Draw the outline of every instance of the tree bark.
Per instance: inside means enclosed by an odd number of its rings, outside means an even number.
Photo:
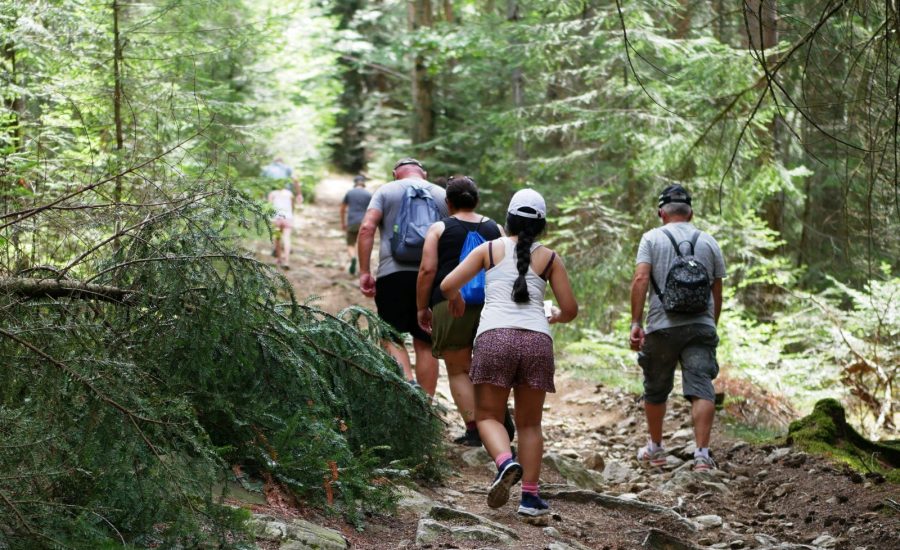
[[[434,83],[429,73],[427,61],[420,49],[414,56],[412,76],[412,93],[413,105],[412,142],[413,146],[419,146],[432,140],[435,134],[435,118],[433,98],[434,94]],[[429,28],[433,26],[433,17],[431,0],[414,0],[408,3],[408,18],[410,31],[415,32],[423,28]]]
[[[679,0],[680,8],[674,17],[673,25],[674,29],[674,38],[679,39],[683,39],[687,37],[691,28],[692,18],[692,2],[689,0]]]
[[[0,279],[0,293],[13,294],[26,299],[45,298],[72,298],[103,301],[115,303],[126,304],[129,298],[139,293],[135,291],[104,285],[84,283],[80,281],[30,278],[6,277]]]
[[[510,79],[511,91],[513,106],[517,111],[524,106],[524,79],[522,67],[518,63],[513,66]],[[523,176],[522,162],[526,159],[525,144],[520,132],[516,132],[515,147],[515,156],[517,160],[517,172],[520,177]],[[507,21],[514,23],[521,19],[518,0],[507,0]]]
[[[119,0],[113,0],[112,4],[113,18],[113,24],[114,54],[113,58],[114,88],[113,100],[115,133],[115,147],[117,160],[121,162],[124,146],[123,126],[121,112],[123,97],[122,72],[123,57],[122,44],[119,29],[119,25],[121,13]],[[122,176],[116,176],[113,197],[113,202],[122,202]],[[120,171],[119,166],[116,167],[118,173]]]

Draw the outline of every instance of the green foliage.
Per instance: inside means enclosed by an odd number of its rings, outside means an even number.
[[[824,399],[816,404],[811,414],[790,424],[787,439],[794,445],[809,452],[824,455],[847,464],[860,472],[874,472],[884,474],[887,479],[895,483],[900,483],[900,449],[872,442],[866,439],[847,423],[843,407],[835,399]]]
[[[390,466],[410,470],[420,478],[437,475],[441,424],[425,397],[403,382],[394,361],[352,325],[308,306],[282,301],[291,288],[269,268],[234,252],[235,244],[222,229],[226,225],[253,223],[252,203],[226,188],[143,227],[112,254],[78,267],[81,278],[109,287],[135,289],[125,304],[79,299],[24,299],[16,295],[5,295],[2,353],[11,360],[2,375],[0,406],[5,426],[0,457],[6,476],[0,484],[7,506],[0,506],[0,519],[13,530],[3,535],[11,545],[58,543],[69,546],[92,546],[119,532],[127,541],[194,544],[221,510],[212,499],[211,485],[228,464],[240,464],[250,471],[265,472],[310,504],[325,505],[324,479],[332,479],[330,462],[336,464],[338,477],[333,484],[336,509],[357,522],[365,508],[390,502],[388,485],[372,483],[378,469]],[[190,195],[205,196],[207,191],[196,187]]]

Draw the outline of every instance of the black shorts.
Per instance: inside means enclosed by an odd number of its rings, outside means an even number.
[[[379,317],[401,333],[409,333],[415,338],[430,344],[431,340],[430,336],[419,327],[417,320],[416,293],[416,286],[418,271],[401,271],[376,279],[376,289],[375,302]]]

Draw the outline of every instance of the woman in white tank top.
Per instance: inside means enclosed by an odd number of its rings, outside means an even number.
[[[497,465],[498,472],[488,492],[488,506],[498,509],[508,501],[510,488],[522,479],[522,495],[517,513],[526,516],[539,516],[549,512],[549,507],[539,496],[538,486],[543,450],[541,422],[545,393],[555,391],[553,348],[549,324],[574,320],[578,307],[565,268],[560,258],[552,251],[535,242],[546,226],[546,207],[543,198],[530,188],[514,194],[508,208],[507,229],[508,238],[501,238],[479,246],[441,283],[441,290],[448,299],[452,315],[462,315],[465,306],[458,291],[482,269],[486,270],[485,304],[481,314],[470,375],[476,391],[476,421],[481,439]],[[512,457],[509,437],[502,423],[510,390],[514,390],[516,427],[519,435],[519,463]],[[543,302],[545,289],[548,281],[559,306],[546,317]]]

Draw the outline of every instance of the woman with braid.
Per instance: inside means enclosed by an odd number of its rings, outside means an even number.
[[[485,301],[476,337],[470,374],[475,388],[477,428],[484,445],[499,469],[488,493],[488,506],[498,509],[508,501],[511,488],[522,479],[522,493],[518,513],[524,516],[540,516],[549,512],[549,507],[539,496],[538,486],[543,450],[541,419],[546,392],[554,392],[554,356],[549,324],[572,321],[577,314],[578,307],[563,263],[555,253],[535,241],[546,227],[546,206],[543,198],[535,190],[525,189],[513,195],[507,211],[507,237],[488,242],[478,247],[443,280],[440,288],[450,303],[451,311],[456,310],[462,300],[459,290],[482,269],[486,270]],[[503,426],[505,405],[511,389],[514,394],[516,427],[519,435],[518,462],[512,458],[509,438]],[[546,315],[543,304],[544,293],[548,281],[559,306]]]

